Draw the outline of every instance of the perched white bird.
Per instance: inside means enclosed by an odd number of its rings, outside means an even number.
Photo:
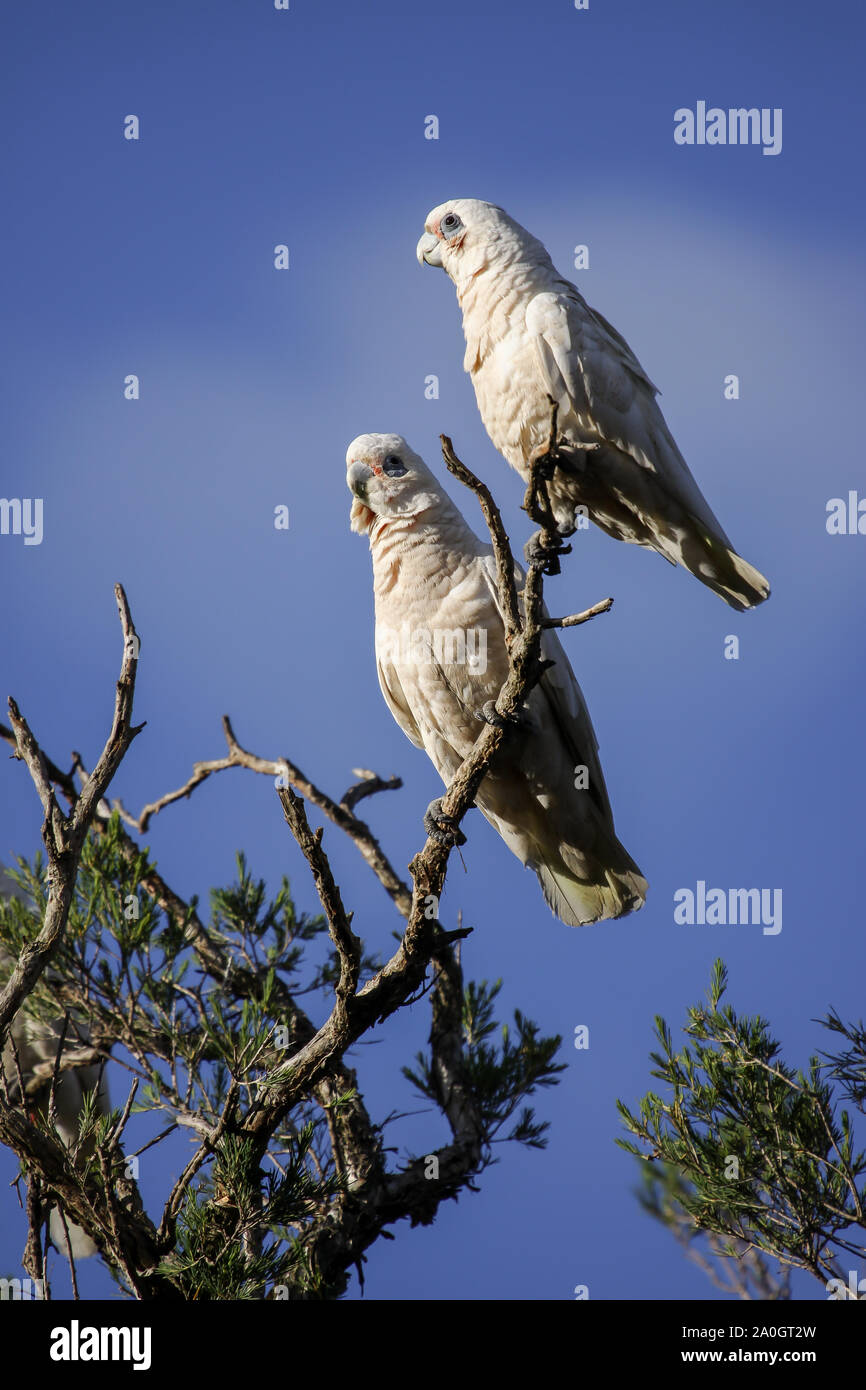
[[[62,1020],[42,1021],[30,1013],[26,999],[11,1025],[10,1035],[2,1054],[2,1064],[10,1098],[20,1101],[15,1049],[25,1089],[39,1067],[45,1074],[43,1085],[25,1097],[25,1103],[29,1111],[47,1116],[50,1105],[52,1070],[62,1032]],[[81,1065],[60,1071],[55,1091],[55,1124],[63,1142],[69,1149],[78,1139],[80,1118],[86,1092],[95,1090],[97,1111],[105,1116],[111,1111],[107,1084],[98,1065]],[[67,1219],[72,1255],[77,1260],[94,1254],[97,1248],[86,1232]],[[49,1227],[53,1243],[62,1254],[67,1248],[63,1222],[56,1208],[51,1212]],[[16,882],[0,870],[0,895],[23,897]],[[0,947],[0,984],[5,983],[15,962],[6,949]],[[77,1030],[69,1029],[64,1047],[80,1046],[88,1035],[80,1023]]]
[[[369,536],[373,564],[378,678],[387,704],[408,738],[428,755],[447,786],[475,743],[484,717],[496,721],[489,704],[497,698],[509,671],[491,546],[477,537],[424,462],[398,434],[363,434],[354,440],[347,451],[347,483],[353,494],[351,527]],[[508,732],[476,796],[476,804],[515,855],[537,873],[547,903],[560,919],[571,926],[619,916],[643,905],[647,883],[617,838],[590,718],[580,689],[557,637],[548,629],[542,641],[542,657],[554,662],[528,697],[521,729]],[[424,823],[433,834],[442,818],[440,802],[433,802]]]
[[[623,338],[556,270],[544,246],[499,207],[476,199],[455,199],[432,210],[417,248],[418,261],[443,268],[456,286],[467,347],[463,366],[471,375],[483,423],[497,450],[527,480],[530,461],[546,449],[550,426],[550,397],[557,402],[561,463],[548,486],[558,525],[564,536],[573,532],[576,505],[585,506],[588,517],[613,537],[655,549],[671,562],[681,564],[738,611],[759,603],[770,595],[768,581],[736,553],[694,480],[655,401],[657,390]]]

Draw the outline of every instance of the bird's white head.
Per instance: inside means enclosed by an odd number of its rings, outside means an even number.
[[[499,206],[476,199],[457,199],[441,204],[430,212],[425,223],[425,232],[417,244],[416,253],[419,263],[443,268],[458,288],[458,292],[488,267],[501,266],[521,257],[530,247],[543,249],[535,239]]]
[[[350,518],[352,531],[370,534],[378,519],[416,517],[441,504],[445,496],[430,469],[400,435],[367,433],[354,438],[347,451],[347,484],[353,496]]]

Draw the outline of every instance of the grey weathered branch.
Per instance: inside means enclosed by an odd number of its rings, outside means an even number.
[[[438,952],[434,960],[434,986],[432,997],[430,1040],[433,1078],[436,1085],[440,1105],[448,1120],[455,1143],[465,1150],[468,1161],[475,1166],[480,1160],[483,1125],[476,1101],[466,1083],[464,1057],[463,998],[463,979],[458,946],[453,951],[448,949]]]
[[[172,889],[164,877],[151,867],[140,880],[140,886],[173,920],[184,925],[186,938],[195,950],[204,968],[220,982],[223,990],[240,998],[257,998],[261,995],[262,981],[254,972],[241,967],[210,936],[196,911]],[[339,1127],[344,1166],[356,1172],[367,1172],[382,1165],[378,1137],[360,1095],[355,1095],[340,1108]],[[315,1036],[316,1028],[278,976],[273,985],[273,1003],[289,1025],[294,1046],[301,1046]],[[353,1071],[340,1061],[312,1090],[323,1108],[330,1106],[337,1095],[344,1096],[356,1089]],[[80,795],[73,777],[39,751],[49,780],[62,791],[74,810]],[[342,811],[323,794],[312,788],[322,810],[333,806],[341,813],[335,817],[336,823],[350,822],[362,844],[369,831],[356,817]],[[160,1252],[168,1247],[173,1235],[176,1210],[171,1197],[162,1218],[157,1245]],[[132,868],[141,854],[138,844],[120,827],[119,848],[126,863]],[[187,1184],[213,1151],[212,1135],[196,1154],[187,1169]],[[103,1055],[101,1051],[70,1052],[67,1048],[60,1063],[62,1069],[76,1061],[89,1062]],[[80,1206],[71,1215],[94,1239],[101,1238],[91,1221],[89,1225]],[[97,808],[92,825],[96,834],[106,834],[109,817]],[[411,902],[408,888],[401,884],[402,892],[391,896],[400,910],[402,897]],[[15,734],[0,724],[0,737],[15,746]],[[40,1086],[51,1074],[54,1063],[48,1063],[38,1078]],[[265,762],[239,749],[241,755],[255,763]],[[70,1189],[56,1180],[55,1187],[69,1196]],[[313,787],[299,774],[295,780],[300,785]],[[226,719],[227,737],[235,743],[231,727]],[[35,1077],[27,1086],[28,1093],[38,1086]],[[84,780],[88,775],[78,759],[77,764]],[[283,772],[288,765],[282,763],[276,766]],[[371,1135],[375,1141],[374,1151],[370,1150]]]
[[[514,559],[498,507],[486,485],[473,474],[456,455],[451,439],[444,434],[440,436],[443,458],[449,471],[465,486],[476,493],[490,534],[494,552],[497,580],[504,616],[506,646],[510,647],[521,630],[521,624]]]
[[[325,1024],[270,1077],[266,1098],[246,1117],[246,1128],[263,1146],[279,1119],[369,1027],[395,1010],[421,984],[437,947],[438,909],[451,848],[430,838],[409,865],[414,887],[406,929],[395,955],[359,991],[336,1004]],[[442,802],[443,813],[458,824],[471,805],[512,722],[545,669],[540,659],[544,558],[530,562],[523,594],[523,613],[512,590],[515,567],[508,540],[489,491],[457,457],[450,440],[443,436],[443,452],[450,470],[477,495],[490,525],[496,556],[501,608],[506,615],[516,610],[517,627],[509,648],[509,673],[495,704],[504,724],[484,727],[472,750],[451,781]],[[546,498],[544,479],[536,475],[536,490]],[[555,412],[551,432],[555,439]]]
[[[609,611],[613,604],[613,597],[608,597],[580,613],[559,618],[542,618],[539,625],[544,629],[567,628],[580,625],[605,612]]]
[[[16,756],[26,763],[45,811],[42,833],[47,855],[49,888],[42,928],[33,943],[23,948],[0,996],[0,1049],[19,1007],[35,986],[58,947],[68,921],[83,844],[91,825],[100,818],[99,804],[132,741],[144,726],[131,724],[139,645],[125,592],[118,583],[115,590],[123,637],[123,654],[116,689],[112,727],[94,770],[78,792],[67,773],[55,779],[55,768],[45,756],[13,698],[8,699]],[[153,1227],[136,1204],[137,1192],[128,1180],[102,1191],[87,1186],[62,1143],[33,1123],[25,1113],[0,1094],[0,1138],[40,1175],[40,1179],[59,1199],[66,1211],[99,1245],[109,1245],[136,1293],[142,1297],[158,1290],[172,1296],[171,1285],[153,1272],[158,1259]],[[63,815],[53,793],[56,779],[70,793],[70,814]],[[52,1065],[52,1097],[60,1070],[59,1060]],[[98,1153],[100,1161],[108,1162],[110,1149]],[[140,1257],[129,1262],[132,1250]],[[62,1035],[58,1058],[64,1048]]]
[[[52,1072],[48,1109],[48,1118],[49,1126],[54,1128],[56,1124],[56,1103],[57,1089],[60,1073],[60,1064],[70,1020],[70,1015],[68,1009],[64,1015],[58,1039]]]
[[[55,1139],[34,1126],[22,1112],[0,1106],[4,1140],[37,1170],[71,1219],[109,1251],[138,1297],[177,1296],[177,1285],[156,1269],[171,1247],[184,1194],[226,1134],[252,1139],[251,1162],[257,1163],[291,1111],[314,1098],[325,1114],[335,1166],[344,1184],[329,1218],[313,1227],[310,1249],[329,1280],[358,1260],[387,1225],[406,1217],[414,1223],[432,1221],[440,1203],[470,1185],[481,1163],[485,1121],[463,1071],[462,971],[451,945],[469,932],[443,930],[437,917],[451,850],[430,838],[410,864],[412,888],[402,881],[354,808],[363,797],[400,785],[363,771],[338,804],[286,759],[263,760],[240,746],[227,716],[223,721],[228,756],[195,764],[188,782],[148,805],[136,819],[115,803],[125,823],[143,833],[156,813],[190,794],[213,774],[238,765],[282,781],[278,788],[286,819],[311,869],[340,967],[330,1016],[317,1029],[278,973],[269,982],[269,1007],[284,1015],[291,1043],[284,1061],[276,1061],[263,1040],[260,1052],[267,1073],[250,1108],[242,1115],[237,1096],[253,1083],[234,1075],[222,1114],[200,1130],[202,1141],[169,1196],[158,1231],[135,1204],[135,1186],[116,1177],[116,1143],[133,1103],[131,1094],[106,1152],[97,1154],[106,1190],[84,1180]],[[371,1121],[344,1055],[367,1030],[407,1004],[422,987],[433,964],[431,1040],[432,1073],[453,1140],[437,1151],[439,1178],[431,1184],[422,1158],[412,1160],[396,1172],[386,1173],[380,1131]],[[13,702],[11,730],[0,730],[27,762],[44,807],[52,880],[45,926],[37,941],[48,942],[44,965],[63,928],[45,936],[57,884],[67,893],[57,899],[65,923],[87,826],[104,835],[109,824],[103,793],[136,730],[130,724],[137,640],[122,590],[118,590],[125,651],[111,736],[92,775],[75,759],[83,786],[45,757]],[[457,457],[446,436],[442,447],[451,473],[476,493],[491,534],[510,670],[495,705],[505,721],[517,714],[545,669],[539,650],[544,627],[577,625],[610,608],[611,599],[563,620],[545,617],[542,602],[544,560],[530,561],[521,600],[516,567],[499,512],[487,489]],[[301,796],[351,838],[407,922],[393,957],[360,987],[361,947],[332,874],[320,831],[311,830]],[[139,885],[184,929],[186,939],[222,992],[237,998],[260,999],[264,985],[250,957],[240,963],[154,869],[146,869]],[[460,822],[510,730],[486,725],[443,797],[443,812]],[[9,1020],[40,973],[27,971],[25,955],[0,1002],[0,1011],[15,999]],[[530,514],[544,526],[551,515],[541,464],[530,469],[534,489]],[[121,828],[118,847],[128,866],[140,863],[141,847]],[[136,1059],[149,1036],[124,1019],[124,1040]],[[63,817],[55,800],[55,787],[69,800],[70,813]],[[548,454],[556,453],[555,411]],[[181,1104],[176,1123],[190,1121]]]
[[[351,813],[360,800],[385,790],[400,790],[403,785],[402,779],[395,776],[385,779],[368,769],[357,768],[352,770],[360,780],[348,788],[341,799],[339,804]]]
[[[42,833],[48,859],[49,891],[42,930],[31,945],[25,946],[0,997],[0,1050],[4,1044],[13,1019],[21,1003],[32,990],[56,950],[68,918],[83,843],[98,806],[130,744],[144,726],[131,725],[138,647],[138,641],[123,588],[117,583],[115,590],[124,641],[120,675],[117,683],[113,721],[104,749],[87,783],[78,796],[70,815],[65,817],[58,806],[45,757],[12,696],[9,700],[10,717],[16,743],[16,756],[26,762],[46,813]]]
[[[360,970],[362,945],[358,937],[352,932],[350,919],[346,914],[339,889],[334,880],[330,865],[322,845],[322,831],[313,832],[306,817],[303,801],[289,788],[280,788],[279,794],[286,820],[312,871],[319,897],[326,914],[330,936],[340,960],[340,977],[335,988],[338,1004],[356,991]]]
[[[240,1094],[240,1086],[234,1077],[229,1086],[222,1112],[215,1127],[186,1165],[173,1187],[165,1206],[156,1240],[161,1249],[168,1250],[174,1238],[176,1218],[182,1206],[185,1194],[196,1174],[205,1162],[215,1151],[235,1114]]]
[[[143,808],[138,817],[134,817],[116,800],[114,806],[127,825],[144,834],[153,816],[175,802],[189,797],[195,789],[215,773],[239,766],[282,781],[283,785],[293,787],[307,800],[318,807],[335,825],[350,837],[402,914],[407,916],[411,903],[410,890],[393,868],[367,824],[353,814],[353,804],[376,791],[400,787],[400,779],[375,779],[377,786],[366,785],[366,779],[375,775],[365,774],[364,789],[350,788],[341,803],[337,803],[306,777],[296,765],[285,758],[265,759],[244,749],[237,741],[229,717],[223,716],[222,725],[229,751],[227,757],[194,763],[192,775],[183,786],[165,794]]]

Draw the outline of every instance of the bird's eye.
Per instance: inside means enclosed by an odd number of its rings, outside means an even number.
[[[456,213],[450,212],[443,217],[440,225],[442,230],[451,236],[458,228],[461,224],[459,216]]]
[[[405,475],[408,470],[401,460],[398,455],[389,455],[384,459],[382,467],[386,475],[390,477],[399,477]]]

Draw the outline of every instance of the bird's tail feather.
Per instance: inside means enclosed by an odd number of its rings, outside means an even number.
[[[703,556],[683,556],[682,562],[695,576],[736,610],[743,611],[755,606],[768,598],[770,591],[769,583],[762,574],[723,542],[710,535],[701,535],[706,550]]]
[[[590,519],[612,537],[655,550],[672,563],[682,566],[739,612],[757,605],[769,597],[770,585],[763,575],[739,556],[702,498],[703,510],[660,486],[656,473],[639,468],[634,460],[611,446],[577,460],[574,454],[562,449],[559,454],[565,465],[561,477],[554,476],[550,489],[559,523],[578,502],[584,506]]]
[[[695,516],[684,516],[675,522],[668,522],[659,518],[632,517],[632,535],[619,533],[620,537],[653,549],[675,565],[680,565],[737,611],[745,611],[769,598],[770,586],[766,578],[733,549],[724,534],[712,534]]]
[[[567,925],[578,926],[606,919],[617,918],[641,907],[644,903],[648,885],[636,866],[630,869],[601,869],[592,881],[581,879],[563,863],[553,866],[546,863],[536,866],[536,872],[546,901],[555,915]]]
[[[569,783],[543,805],[537,791],[532,791],[523,780],[512,779],[506,788],[497,776],[487,778],[476,797],[476,805],[519,860],[537,875],[544,897],[554,914],[567,925],[576,926],[624,915],[643,906],[648,886],[637,865],[619,841],[608,810],[592,802],[589,791],[581,791],[577,797]]]

